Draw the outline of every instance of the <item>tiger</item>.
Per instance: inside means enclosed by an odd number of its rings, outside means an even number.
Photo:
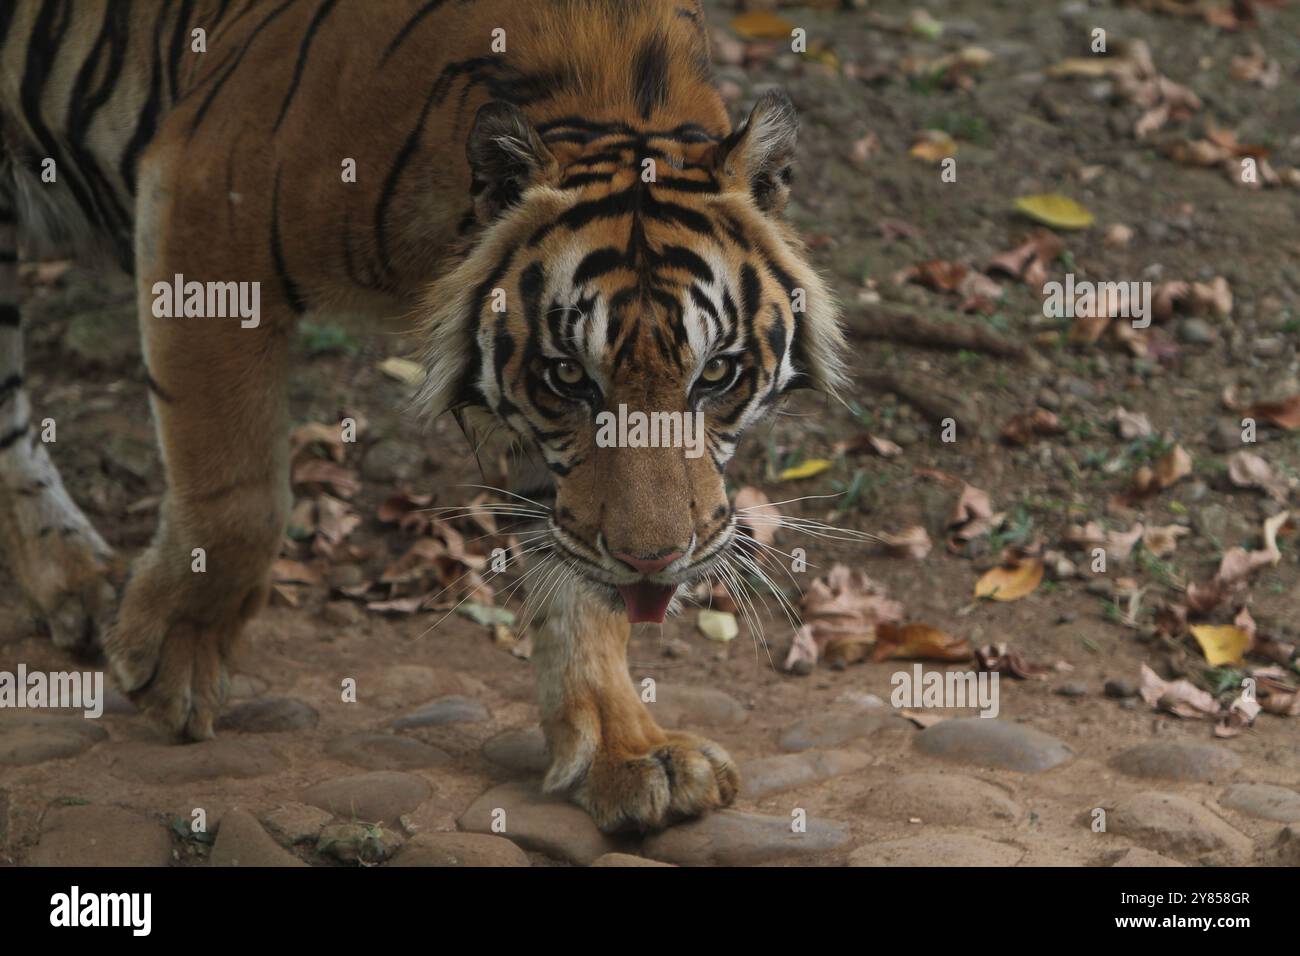
[[[741,536],[723,476],[742,434],[799,388],[840,396],[848,377],[839,307],[783,212],[791,192],[799,120],[787,93],[768,89],[736,125],[712,80],[707,20],[697,0],[20,0],[0,6],[0,521],[9,568],[60,648],[101,650],[115,681],[138,707],[181,741],[212,738],[242,631],[265,602],[291,504],[286,376],[298,320],[343,313],[412,323],[425,376],[415,402],[421,414],[497,424],[525,451],[510,490],[535,506],[552,555],[567,571],[535,636],[533,660],[549,763],[541,786],[582,806],[602,830],[658,828],[732,804],[741,784],[734,761],[716,741],[657,725],[630,678],[627,653],[631,624],[664,621],[681,592],[720,563]],[[23,377],[17,255],[70,246],[80,256],[96,255],[134,276],[143,370],[167,482],[154,539],[129,563],[112,550],[77,506],[50,460]],[[597,416],[619,406],[650,413],[686,413],[702,423],[698,453],[598,440]],[[171,317],[158,301],[180,281],[254,284],[258,319]]]

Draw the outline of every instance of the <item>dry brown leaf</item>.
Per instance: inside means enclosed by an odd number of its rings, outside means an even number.
[[[975,651],[978,670],[993,673],[1002,673],[1022,679],[1045,679],[1046,675],[1051,672],[1051,668],[1033,664],[1026,660],[1021,652],[1013,649],[1005,642],[989,643]]]
[[[902,447],[891,441],[868,433],[860,433],[852,438],[835,444],[832,449],[834,455],[840,455],[870,450],[884,458],[892,458],[902,454]]]
[[[1220,716],[1221,707],[1211,694],[1197,687],[1185,679],[1179,679],[1171,682],[1161,679],[1144,662],[1140,667],[1140,693],[1143,700],[1154,709],[1162,710],[1186,719],[1201,719]]]
[[[870,658],[874,661],[899,658],[946,661],[966,661],[972,657],[973,651],[965,638],[957,638],[929,625],[915,623],[906,625],[882,624],[877,628],[877,639]]]
[[[847,663],[862,658],[867,646],[875,642],[878,625],[902,621],[903,608],[900,603],[887,598],[883,587],[875,583],[864,573],[836,563],[825,578],[815,579],[804,596],[802,604],[804,626],[821,656]]]
[[[1112,414],[1111,419],[1116,425],[1117,432],[1122,439],[1131,440],[1150,436],[1155,432],[1146,413],[1128,411],[1122,407],[1117,407]]]
[[[1011,567],[995,567],[984,574],[977,582],[974,593],[975,597],[1007,602],[1022,599],[1034,591],[1042,581],[1044,574],[1044,564],[1041,558],[1027,558]]]
[[[1162,558],[1175,552],[1180,537],[1190,534],[1190,529],[1181,525],[1168,525],[1166,526],[1153,526],[1148,528],[1143,532],[1142,539],[1144,547],[1155,556]]]
[[[750,486],[745,486],[738,490],[734,497],[733,505],[740,530],[760,545],[774,545],[782,513],[761,490]]]
[[[1189,584],[1187,588],[1188,607],[1195,613],[1204,614],[1215,608],[1244,584],[1251,574],[1265,566],[1276,565],[1281,559],[1281,553],[1277,546],[1276,539],[1279,532],[1288,522],[1290,512],[1282,511],[1265,521],[1263,527],[1264,549],[1250,551],[1237,547],[1230,548],[1223,556],[1215,576],[1207,582]]]
[[[303,451],[318,447],[324,450],[329,457],[336,462],[343,462],[346,452],[346,444],[343,440],[343,432],[340,424],[332,424],[309,422],[298,426],[292,430],[290,437],[291,459],[296,461]]]
[[[1239,735],[1246,729],[1251,726],[1262,709],[1261,705],[1255,697],[1248,694],[1243,690],[1228,707],[1214,729],[1214,735],[1219,738],[1231,738]]]
[[[931,163],[938,163],[945,159],[955,156],[958,150],[958,145],[949,134],[940,130],[922,130],[917,136],[909,152],[912,157]]]
[[[925,528],[921,526],[913,526],[896,535],[884,532],[877,533],[877,537],[891,556],[916,560],[923,560],[932,550],[932,542]]]
[[[1293,430],[1300,429],[1300,395],[1296,395],[1277,401],[1256,403],[1245,410],[1244,415],[1252,418],[1263,419],[1285,430]]]
[[[1278,60],[1267,57],[1262,47],[1257,42],[1252,42],[1250,53],[1244,56],[1233,57],[1230,67],[1230,72],[1234,79],[1244,82],[1255,83],[1265,89],[1275,89],[1281,81],[1282,75]]]
[[[327,491],[342,498],[350,498],[361,489],[361,484],[354,470],[331,461],[315,458],[305,458],[294,464],[292,470],[292,483],[295,489],[311,492]]]
[[[1001,435],[1003,442],[1014,445],[1025,445],[1034,437],[1059,435],[1065,430],[1058,417],[1051,411],[1041,408],[1037,408],[1031,411],[1021,413],[1015,416],[1004,426]]]
[[[1064,248],[1064,244],[1058,235],[1046,229],[1038,229],[1021,245],[996,256],[987,263],[985,270],[989,272],[1002,272],[1016,278],[1020,278],[1034,291],[1040,290],[1050,274],[1050,267]]]
[[[1262,490],[1277,502],[1286,502],[1290,493],[1290,486],[1287,481],[1276,473],[1272,467],[1261,457],[1251,452],[1240,450],[1231,455],[1228,461],[1228,476],[1233,485],[1240,488],[1256,488]]]
[[[302,562],[284,558],[278,558],[272,565],[272,580],[277,583],[316,585],[323,583],[321,573],[316,569]]]

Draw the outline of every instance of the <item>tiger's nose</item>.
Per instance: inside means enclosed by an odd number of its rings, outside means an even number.
[[[647,575],[661,571],[675,561],[683,556],[684,552],[679,550],[662,556],[654,558],[639,557],[626,552],[616,551],[610,552],[612,557],[624,563],[640,573]]]

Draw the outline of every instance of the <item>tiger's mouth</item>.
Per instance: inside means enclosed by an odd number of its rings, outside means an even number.
[[[670,605],[681,585],[677,583],[671,584],[661,584],[646,580],[627,585],[621,585],[617,588],[623,600],[630,623],[664,623]]]
[[[605,566],[599,553],[587,554],[582,542],[568,534],[562,527],[552,521],[550,529],[555,548],[575,564],[589,584],[607,592],[612,603],[620,601],[627,614],[630,623],[664,623],[676,597],[683,587],[693,584],[721,562],[735,535],[735,520],[724,524],[707,540],[694,548],[693,559],[689,565],[671,574],[660,574],[631,579]]]

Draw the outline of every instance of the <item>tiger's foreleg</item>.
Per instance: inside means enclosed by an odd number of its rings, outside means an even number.
[[[739,774],[721,746],[692,734],[662,730],[650,715],[629,675],[626,653],[630,630],[626,615],[576,580],[558,589],[536,638],[534,654],[542,720],[552,761],[543,785],[546,792],[564,792],[590,813],[598,826],[607,831],[626,827],[653,828],[732,803],[739,787]]]
[[[174,241],[165,224],[142,224],[150,243],[139,243],[137,289],[144,352],[167,483],[158,529],[149,548],[134,562],[117,621],[104,646],[117,681],[136,704],[174,732],[191,739],[210,738],[226,694],[230,660],[245,623],[263,606],[269,591],[269,569],[279,551],[291,500],[288,471],[286,376],[295,317],[270,280],[258,283],[260,310],[255,326],[236,317],[156,316],[154,283],[171,281],[176,274],[198,281],[236,281],[260,274],[256,266],[209,255],[212,244]]]

